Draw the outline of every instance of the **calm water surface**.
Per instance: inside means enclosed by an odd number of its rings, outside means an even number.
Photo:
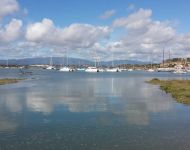
[[[176,75],[169,73],[122,72],[120,73],[65,73],[56,71],[42,70],[33,70],[33,76],[20,76],[17,69],[0,69],[0,78],[9,77],[23,77],[27,79],[18,83],[0,86],[0,150],[124,150],[128,149],[135,150],[164,150],[190,150],[190,106],[176,103],[174,99],[168,94],[160,90],[158,86],[148,84],[144,82],[154,77],[163,79],[174,78],[188,78],[189,80],[190,75]]]

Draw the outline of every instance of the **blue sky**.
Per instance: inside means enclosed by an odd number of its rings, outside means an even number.
[[[19,0],[20,4],[23,8],[27,8],[29,12],[27,17],[34,21],[40,21],[42,18],[47,17],[54,20],[55,23],[59,26],[68,25],[76,22],[79,23],[102,24],[109,23],[112,21],[104,20],[100,20],[99,17],[101,14],[107,10],[114,9],[118,11],[112,19],[121,16],[125,16],[131,12],[128,8],[131,4],[135,6],[135,9],[141,8],[148,9],[153,9],[153,18],[160,20],[170,20],[179,21],[180,25],[179,27],[179,31],[186,32],[190,32],[189,28],[190,24],[190,16],[188,13],[190,9],[190,0],[157,0],[159,1],[151,0],[26,0]]]
[[[94,59],[97,57],[101,59],[110,59],[113,52],[116,59],[131,59],[146,60],[150,58],[150,55],[155,55],[154,60],[159,60],[160,56],[158,55],[163,48],[167,49],[166,51],[170,49],[174,57],[181,57],[189,55],[190,43],[190,17],[189,13],[190,7],[190,0],[160,0],[156,1],[152,0],[69,0],[0,0],[0,45],[1,59],[11,58],[34,57],[43,57],[51,55],[60,56],[64,56],[67,50],[70,56],[79,57]]]

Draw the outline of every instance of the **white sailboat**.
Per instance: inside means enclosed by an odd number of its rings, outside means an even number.
[[[94,61],[95,65],[93,68],[93,66],[89,66],[85,71],[86,72],[93,72],[91,73],[99,72],[99,70],[96,65],[97,62],[96,57],[95,55],[95,63]],[[96,53],[95,54],[96,56]]]
[[[9,63],[7,58],[6,65],[6,67],[4,68],[8,69],[9,67]]]
[[[91,73],[95,72],[99,72],[99,70],[95,67],[89,67],[84,71],[87,72],[93,72]]]
[[[119,68],[109,68],[105,70],[108,72],[120,72]]]
[[[133,67],[126,70],[130,72],[134,71],[134,67],[135,68],[133,63]]]
[[[113,56],[113,52],[112,54],[112,64],[111,68],[107,68],[106,71],[109,72],[120,72],[120,69],[115,67],[114,68]]]
[[[156,71],[151,68],[146,71],[148,72],[153,72]]]
[[[94,73],[95,72],[99,72],[99,70],[96,66],[96,60],[95,62],[95,66],[96,67],[90,66],[84,71],[86,72],[90,72]]]
[[[151,65],[150,68],[147,70],[147,72],[154,72],[155,70],[153,69],[153,67],[152,67],[152,59],[151,59],[151,62],[150,62]],[[150,57],[149,60],[150,60]],[[152,56],[152,55],[151,55]],[[152,57],[151,58],[152,58]]]
[[[151,68],[148,69],[147,72],[154,72],[155,71],[152,67],[152,61],[151,63]]]
[[[68,51],[66,51],[66,65],[62,67],[61,67],[59,71],[64,72],[69,72],[74,70],[72,69],[69,67],[68,68],[69,64],[68,55]]]
[[[53,64],[52,57],[50,57],[50,63],[48,67],[45,69],[50,70],[54,69]]]
[[[65,66],[59,69],[61,70],[58,71],[64,72],[68,72],[72,71],[69,67]]]

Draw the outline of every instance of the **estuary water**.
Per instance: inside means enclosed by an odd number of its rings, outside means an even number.
[[[190,75],[178,75],[170,73],[153,73],[140,71],[113,73],[98,73],[72,72],[66,73],[53,70],[39,70],[41,69],[31,70],[34,75],[24,76],[20,75],[18,69],[0,69],[0,78],[11,77],[16,77],[25,78],[27,79],[15,84],[1,85],[0,88],[0,150],[143,150],[190,150],[190,106],[182,104],[176,103],[172,97],[159,89],[159,86],[147,84],[145,81],[149,80],[155,77],[162,79],[182,78],[189,79]]]

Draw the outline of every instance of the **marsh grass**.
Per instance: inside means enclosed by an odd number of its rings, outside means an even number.
[[[176,99],[176,101],[184,104],[190,104],[190,80],[160,80],[156,78],[153,79],[149,81],[146,82],[157,85],[160,85],[160,88],[166,92],[167,93],[171,93],[172,97]]]
[[[15,83],[19,82],[20,81],[25,79],[14,79],[6,78],[4,79],[0,79],[0,85],[8,84]]]

